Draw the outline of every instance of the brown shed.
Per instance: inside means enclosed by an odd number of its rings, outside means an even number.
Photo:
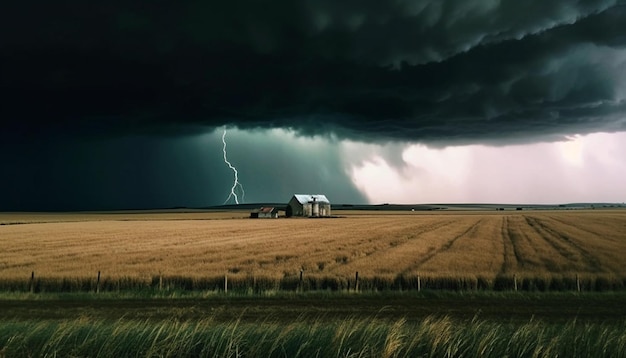
[[[278,209],[274,207],[261,207],[261,208],[253,210],[250,215],[250,218],[278,218]]]

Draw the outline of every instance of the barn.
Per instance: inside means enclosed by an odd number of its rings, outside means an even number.
[[[288,203],[286,210],[286,216],[289,217],[293,216],[308,217],[327,217],[331,216],[331,204],[325,195],[317,194],[313,195],[307,194],[295,194]]]
[[[253,210],[250,215],[251,218],[278,218],[279,214],[279,210],[277,208],[273,207],[261,207],[261,208]]]

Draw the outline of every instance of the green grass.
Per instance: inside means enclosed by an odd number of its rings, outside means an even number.
[[[237,320],[229,323],[214,322],[210,317],[192,321],[98,320],[83,317],[77,319],[61,321],[5,321],[0,328],[0,351],[9,357],[57,356],[76,357],[339,357],[539,357],[547,356],[586,357],[624,357],[626,353],[626,324],[578,323],[575,319],[560,325],[531,321],[521,324],[506,324],[477,319],[466,321],[457,321],[448,317],[427,317],[419,322],[409,323],[402,319],[391,321],[382,320],[372,317],[335,320],[324,318],[293,322],[287,325],[266,320],[245,324]]]
[[[91,293],[44,293],[0,292],[0,357],[257,357],[504,357],[586,357],[591,356],[626,357],[626,295],[623,291],[598,293],[462,291],[394,291],[361,293],[333,291],[240,293],[152,290]]]

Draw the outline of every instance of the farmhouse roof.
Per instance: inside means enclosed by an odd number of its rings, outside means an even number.
[[[330,204],[329,200],[327,199],[325,195],[317,194],[313,195],[305,194],[295,194],[294,196],[300,204],[304,204],[315,200],[317,202],[326,203]]]
[[[261,207],[259,210],[260,213],[270,213],[274,211],[276,209],[273,207]]]

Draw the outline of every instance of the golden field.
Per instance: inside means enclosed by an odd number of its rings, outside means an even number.
[[[263,277],[280,280],[286,277],[299,277],[301,270],[305,277],[330,277],[353,278],[357,271],[362,279],[405,277],[476,277],[492,280],[499,276],[515,277],[610,277],[620,282],[626,278],[626,210],[591,210],[585,211],[425,212],[335,212],[343,217],[330,219],[282,218],[276,220],[248,219],[248,212],[160,212],[52,214],[0,214],[0,280],[27,279],[33,270],[39,278],[94,277],[99,270],[105,278],[129,278],[148,281],[156,276],[209,277]]]

